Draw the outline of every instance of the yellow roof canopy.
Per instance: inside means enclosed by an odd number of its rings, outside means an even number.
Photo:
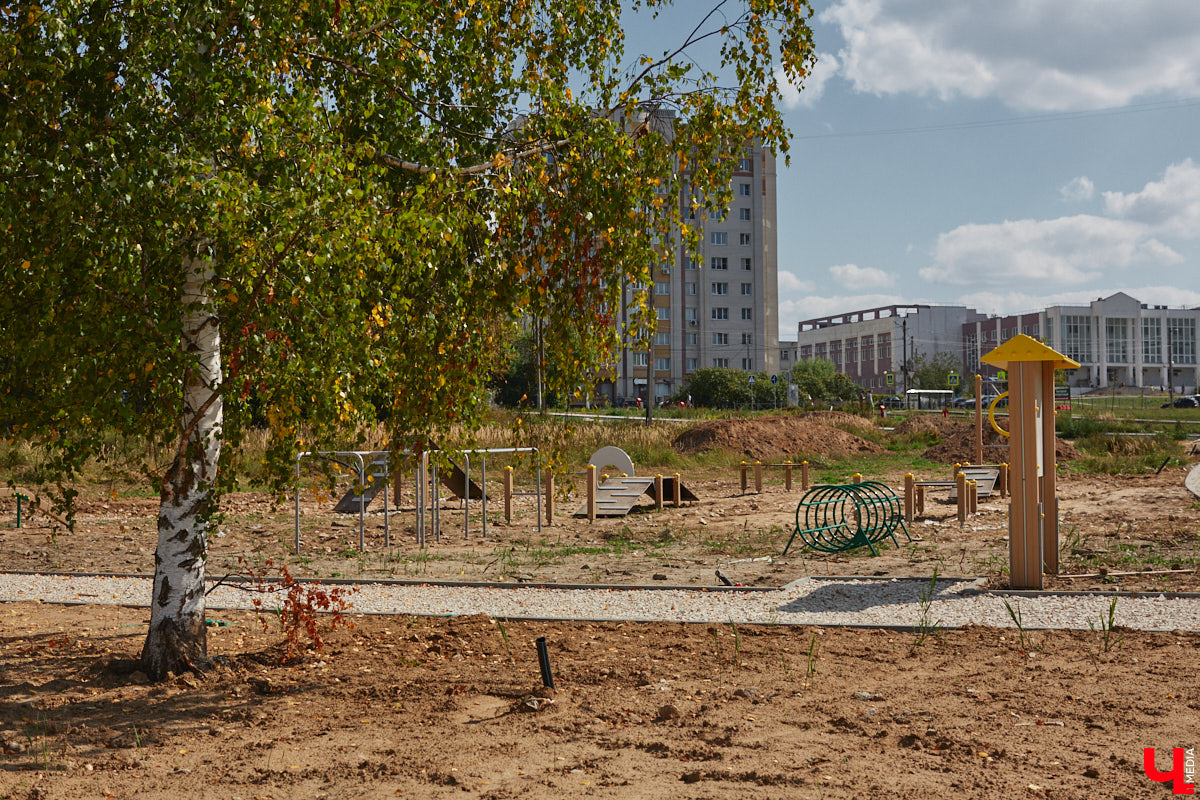
[[[1079,363],[1061,354],[1026,334],[1019,334],[995,348],[979,360],[983,362],[1001,369],[1009,369],[1011,364],[1018,362],[1053,362],[1054,369],[1072,369],[1080,367]]]

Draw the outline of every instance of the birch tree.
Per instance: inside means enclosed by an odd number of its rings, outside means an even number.
[[[661,53],[625,53],[622,19],[648,24],[668,2],[509,0],[263,2],[122,0],[0,6],[0,279],[0,422],[12,436],[42,444],[54,455],[39,476],[67,515],[78,470],[109,435],[137,436],[172,455],[143,469],[161,493],[152,618],[141,657],[150,676],[205,668],[204,569],[209,528],[220,494],[235,481],[229,453],[260,412],[271,430],[269,461],[281,481],[297,450],[350,444],[344,437],[362,423],[384,419],[397,445],[420,441],[452,423],[476,424],[485,406],[487,378],[521,317],[542,318],[563,392],[604,367],[621,335],[648,336],[652,323],[644,307],[622,331],[610,316],[624,284],[649,284],[651,267],[693,239],[679,196],[685,169],[694,195],[723,208],[736,153],[749,138],[786,152],[777,76],[800,85],[813,60],[808,4],[799,0],[727,1],[679,26],[663,27]],[[650,111],[674,113],[672,126],[653,125]],[[708,48],[707,70],[692,61],[696,48]]]

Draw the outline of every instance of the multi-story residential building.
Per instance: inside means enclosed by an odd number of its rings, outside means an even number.
[[[692,211],[692,192],[685,173],[679,201],[685,221],[700,233],[699,251],[692,254],[680,240],[672,258],[655,269],[652,278],[652,304],[657,316],[657,332],[650,350],[622,350],[613,381],[601,385],[601,391],[615,397],[649,396],[659,401],[680,391],[690,373],[705,366],[775,373],[779,370],[776,202],[776,168],[774,155],[757,145],[744,147],[733,176],[730,208],[716,211]],[[646,291],[648,287],[627,287],[626,302],[637,291]]]
[[[802,321],[798,327],[797,349],[799,361],[823,359],[832,361],[837,369],[863,388],[877,392],[903,391],[908,388],[904,365],[912,365],[919,355],[931,358],[940,353],[951,353],[956,359],[961,357],[963,325],[985,320],[986,316],[973,309],[961,306],[893,305]]]
[[[1180,392],[1196,391],[1198,374],[1197,347],[1200,308],[1186,309],[1144,304],[1124,293],[1117,293],[1084,306],[1057,305],[1047,308],[1042,315],[1045,340],[1050,347],[1079,362],[1081,367],[1071,373],[1069,381],[1075,388],[1117,386],[1174,388]]]

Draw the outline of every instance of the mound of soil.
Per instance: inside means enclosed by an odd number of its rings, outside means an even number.
[[[808,419],[791,416],[777,416],[749,419],[721,419],[711,420],[682,433],[672,442],[677,451],[684,454],[721,449],[742,454],[754,460],[766,461],[790,458],[802,453],[836,457],[843,457],[858,454],[873,454],[882,452],[884,448],[846,431]],[[838,416],[860,419],[846,413]]]
[[[800,419],[808,420],[814,422],[843,429],[863,430],[870,431],[878,429],[873,421],[862,416],[839,411],[811,411],[799,415]]]
[[[960,418],[946,417],[939,415],[919,415],[910,417],[893,429],[895,434],[907,434],[929,432],[933,432],[942,438],[958,435],[964,431],[970,431],[973,427],[973,423]]]
[[[945,436],[942,441],[924,451],[922,456],[931,461],[947,464],[970,463],[974,460],[974,432],[973,425],[969,423],[959,423],[962,427],[958,431]],[[1002,437],[985,425],[983,432],[984,458],[985,463],[997,463],[1008,460],[1008,439]],[[1056,440],[1056,461],[1069,461],[1080,457],[1079,451],[1070,443],[1060,438]]]

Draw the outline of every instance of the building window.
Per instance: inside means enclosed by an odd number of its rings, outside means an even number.
[[[753,287],[752,283],[741,283],[741,296],[751,296],[753,293]]]
[[[728,208],[723,210],[710,210],[708,213],[708,219],[714,221],[724,221],[728,216]]]
[[[812,345],[805,345],[800,347],[800,359],[803,361],[808,361],[812,360]]]
[[[654,360],[654,367],[656,371],[661,371],[666,372],[670,370],[670,357],[656,357]]]
[[[697,319],[697,309],[693,307],[685,308],[685,319],[689,322],[695,322]]]
[[[1196,330],[1195,323],[1192,319],[1180,318],[1167,318],[1168,337],[1171,361],[1176,365],[1186,364],[1187,365],[1196,364]]]
[[[698,333],[686,333],[686,344],[690,346],[698,346]]]
[[[753,172],[753,163],[751,158],[741,158],[738,162],[737,172]]]
[[[729,320],[729,309],[724,307],[715,307],[711,309],[711,319],[716,320]]]
[[[656,314],[656,318],[661,321],[666,321],[670,319],[669,307],[656,307],[655,310]]]
[[[748,271],[753,269],[753,259],[749,257],[743,257],[741,260],[741,265],[742,269]]]
[[[728,358],[712,358],[712,366],[715,368],[728,368],[729,364],[728,362]]]
[[[753,334],[749,333],[743,332],[741,336],[741,345],[753,345]]]
[[[739,233],[739,245],[748,246],[752,244],[752,237],[750,233],[746,233],[742,232],[744,233]]]
[[[729,284],[726,282],[713,282],[711,285],[711,291],[712,295],[728,295],[728,288]]]
[[[697,358],[687,358],[685,364],[686,362],[686,372],[694,372],[697,368]]]
[[[1062,320],[1062,334],[1063,354],[1081,364],[1092,363],[1091,319],[1087,316],[1079,315],[1063,315]]]
[[[1105,324],[1106,346],[1106,357],[1109,362],[1121,364],[1128,363],[1129,357],[1128,336],[1130,327],[1126,318],[1111,317],[1107,319]]]
[[[892,358],[891,334],[880,334],[877,341],[878,347],[878,356],[879,360],[887,362]]]
[[[664,263],[660,265],[660,270],[663,275],[670,276],[672,269],[672,265],[669,263]]]
[[[1141,330],[1142,334],[1142,358],[1145,363],[1163,364],[1162,332],[1161,319],[1157,318],[1148,318],[1142,320]],[[1048,319],[1048,330],[1050,321]]]
[[[727,245],[728,236],[727,232],[721,231],[712,231],[710,234],[710,244],[715,245]]]
[[[632,362],[634,367],[645,367],[648,362],[648,356],[646,352],[642,351],[635,351],[632,355]]]
[[[857,363],[857,355],[858,343],[856,338],[854,338],[845,340],[845,359],[847,366]]]
[[[728,258],[724,257],[712,257],[710,263],[711,269],[718,270],[728,270]]]
[[[656,295],[670,295],[670,282],[655,282],[655,291]]]
[[[741,308],[741,320],[748,321],[753,319],[752,312],[752,308]]]
[[[829,347],[830,359],[833,363],[836,370],[840,371],[842,366],[842,357],[841,353],[842,341],[835,341],[830,343]]]
[[[874,360],[874,337],[870,336],[863,336],[860,340],[860,361],[865,364]]]
[[[711,336],[712,345],[724,346],[729,344],[729,337],[728,333],[718,332],[714,332]]]
[[[655,344],[658,346],[669,346],[671,343],[671,336],[669,332],[658,332],[655,336]]]
[[[694,270],[699,269],[701,262],[700,257],[694,255],[689,257],[687,263],[686,268],[690,270]]]
[[[739,195],[745,197],[751,196],[751,184],[747,182],[739,183]]]
[[[739,208],[739,219],[743,221],[751,221],[751,208]]]
[[[687,283],[685,286],[685,291],[686,295],[691,296],[695,296],[697,292],[697,283]]]
[[[784,362],[789,361],[789,350],[785,349],[780,351],[780,360]]]
[[[742,358],[742,369],[746,371],[751,371],[754,367],[752,358]]]

